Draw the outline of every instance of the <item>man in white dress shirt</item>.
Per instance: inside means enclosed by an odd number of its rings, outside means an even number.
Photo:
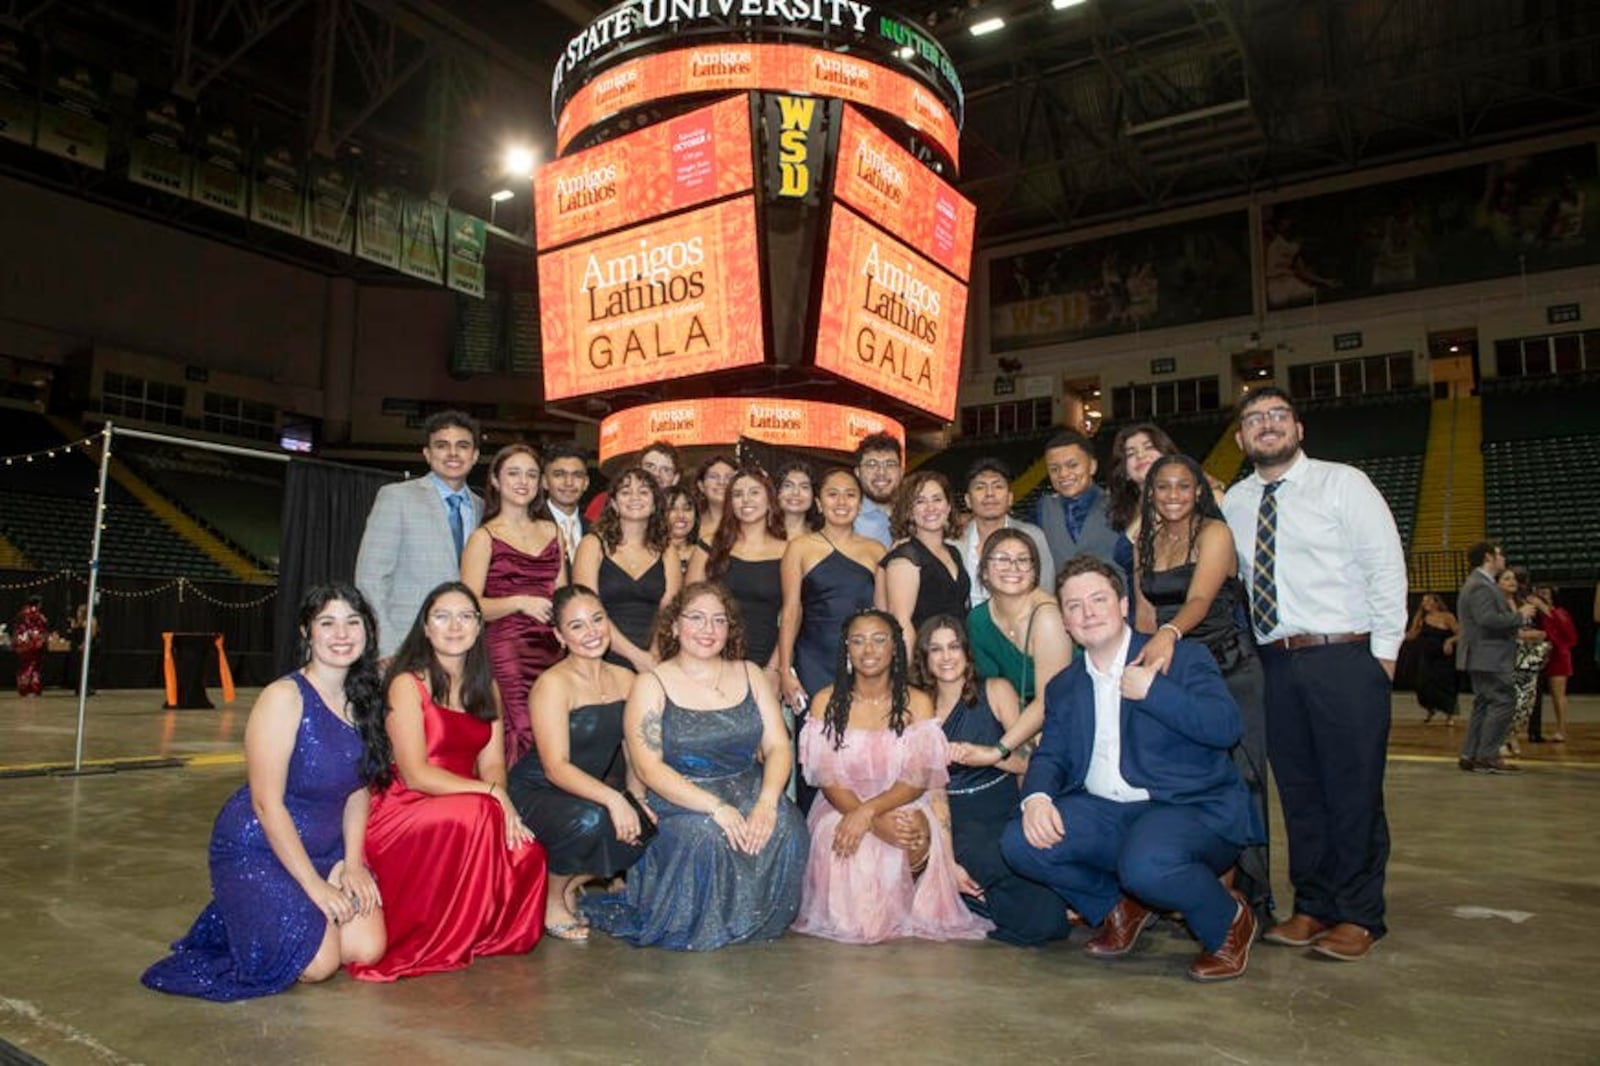
[[[978,566],[983,544],[989,535],[1001,529],[1018,527],[1032,539],[1040,557],[1039,578],[1041,586],[1048,587],[1054,580],[1055,568],[1044,533],[1035,525],[1012,518],[1010,514],[1014,501],[1009,468],[998,458],[986,457],[978,460],[968,469],[965,480],[965,501],[970,515],[959,541],[965,566],[972,582],[969,608],[974,608],[989,599],[989,591],[978,578]]]
[[[1390,845],[1383,791],[1394,665],[1405,631],[1407,578],[1404,551],[1388,504],[1363,472],[1351,466],[1308,458],[1300,448],[1305,432],[1288,394],[1270,385],[1252,392],[1240,403],[1237,441],[1256,470],[1227,493],[1222,506],[1239,552],[1239,577],[1250,595],[1251,619],[1265,671],[1268,754],[1283,809],[1289,849],[1289,875],[1295,891],[1294,914],[1262,936],[1270,942],[1305,948],[1344,962],[1363,958],[1385,931],[1384,881]]]
[[[544,466],[542,481],[549,515],[558,528],[569,570],[578,544],[584,532],[584,524],[578,505],[590,482],[586,454],[572,443],[558,443],[544,449]]]

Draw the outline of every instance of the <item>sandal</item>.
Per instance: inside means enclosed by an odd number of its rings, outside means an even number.
[[[557,939],[569,942],[585,942],[589,939],[590,931],[588,926],[578,921],[571,921],[546,924],[545,932]]]

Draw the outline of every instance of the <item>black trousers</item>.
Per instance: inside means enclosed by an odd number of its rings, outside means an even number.
[[[1289,876],[1295,895],[1294,910],[1330,924],[1349,922],[1365,927],[1376,938],[1385,934],[1384,881],[1390,846],[1383,791],[1390,712],[1391,683],[1365,641],[1292,650],[1261,649],[1266,683],[1267,748],[1282,805],[1289,852]]]

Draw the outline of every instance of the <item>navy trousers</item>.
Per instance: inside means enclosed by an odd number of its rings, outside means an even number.
[[[1241,849],[1207,828],[1189,806],[1149,802],[1121,803],[1078,792],[1054,800],[1065,827],[1065,838],[1049,849],[1034,848],[1023,835],[1020,819],[1009,822],[1002,837],[1002,852],[1008,864],[1021,875],[1049,886],[1092,924],[1099,925],[1125,893],[1153,909],[1181,911],[1190,928],[1208,951],[1220,947],[1238,911],[1238,903],[1219,881],[1219,875],[1233,865]]]
[[[1376,938],[1385,935],[1384,881],[1390,845],[1383,791],[1390,718],[1391,683],[1365,641],[1292,650],[1261,649],[1266,679],[1266,709],[1269,762],[1279,790],[1289,851],[1289,877],[1295,893],[1294,910],[1330,924],[1349,922],[1365,927]]]

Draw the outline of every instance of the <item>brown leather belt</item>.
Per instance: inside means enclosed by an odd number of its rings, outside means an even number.
[[[1312,647],[1369,641],[1370,636],[1368,632],[1358,633],[1312,634],[1297,634],[1266,643],[1261,647],[1279,650],[1298,650]]]

